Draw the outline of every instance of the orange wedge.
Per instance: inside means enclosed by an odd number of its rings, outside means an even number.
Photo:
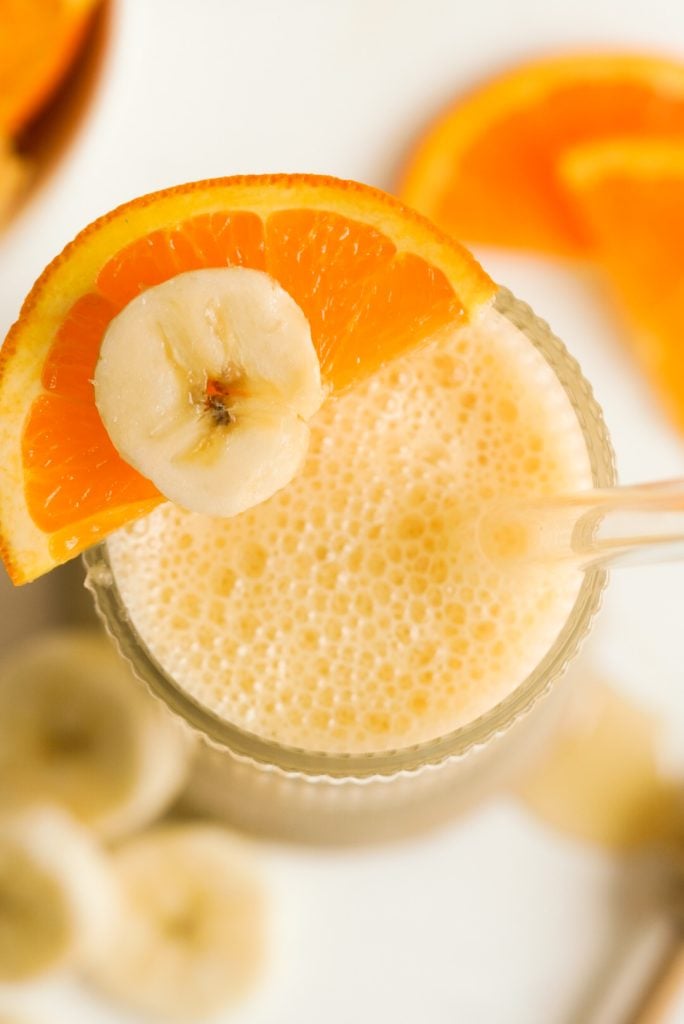
[[[59,85],[69,70],[78,52],[98,0],[0,0],[0,131],[13,137],[34,117]]]
[[[684,265],[683,260],[684,216],[684,138],[680,142],[623,138],[579,147],[567,156],[562,165],[563,175],[595,248],[597,259],[608,275],[617,298],[631,321],[634,350],[644,370],[656,388],[674,422],[684,431]]]
[[[0,492],[0,550],[14,583],[26,582],[70,558],[112,530],[152,509],[162,498],[153,485],[120,459],[107,436],[94,404],[92,380],[102,338],[110,320],[138,293],[179,273],[205,267],[240,265],[268,271],[292,296],[307,316],[325,380],[333,390],[349,387],[397,355],[469,316],[494,294],[495,286],[468,252],[385,193],[354,183],[303,175],[273,175],[197,182],[142,197],[117,209],[86,228],[44,272],[29,295],[0,353],[0,460],[5,473]]]
[[[684,136],[684,64],[654,57],[605,53],[562,57],[527,64],[488,82],[454,104],[431,125],[411,155],[397,191],[403,199],[453,235],[471,242],[500,245],[572,256],[586,255],[591,247],[586,230],[562,184],[558,170],[560,157],[572,146],[612,136]]]

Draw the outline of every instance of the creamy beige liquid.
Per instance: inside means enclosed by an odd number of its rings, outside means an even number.
[[[491,708],[527,677],[551,646],[570,611],[580,586],[579,572],[565,565],[518,564],[496,568],[479,549],[477,523],[482,506],[497,495],[549,495],[591,486],[583,435],[566,395],[547,364],[522,334],[491,310],[484,324],[428,347],[384,369],[372,380],[325,405],[315,419],[307,462],[293,483],[266,503],[232,520],[212,520],[167,504],[108,541],[114,575],[137,631],[156,659],[191,696],[232,723],[263,738],[312,750],[355,753],[392,749],[442,736]]]

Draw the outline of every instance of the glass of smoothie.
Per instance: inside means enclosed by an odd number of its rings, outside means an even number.
[[[424,827],[491,791],[542,743],[555,701],[541,701],[540,714],[528,714],[543,695],[563,696],[557,682],[587,635],[606,580],[605,563],[683,537],[684,486],[677,483],[616,489],[612,451],[601,413],[577,364],[543,321],[490,278],[463,247],[394,198],[358,183],[310,175],[258,175],[189,183],[133,200],[87,226],[45,270],[27,298],[0,354],[0,436],[7,486],[0,489],[0,553],[15,584],[26,583],[86,551],[87,581],[107,629],[147,686],[206,740],[190,796],[193,804],[266,832],[321,839],[368,838]]]
[[[496,498],[519,500],[609,487],[615,482],[611,447],[601,413],[575,360],[529,308],[503,288],[480,321],[397,359],[361,386],[327,403],[316,417],[305,467],[283,491],[235,519],[212,519],[165,504],[86,554],[88,583],[107,628],[148,686],[207,740],[193,786],[194,803],[261,831],[313,839],[376,838],[423,827],[478,799],[522,763],[546,733],[539,716],[526,714],[560,677],[590,628],[607,577],[600,567],[579,568],[571,559],[491,559],[480,541],[482,511]]]

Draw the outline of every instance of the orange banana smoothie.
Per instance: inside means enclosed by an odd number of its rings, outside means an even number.
[[[313,419],[310,447],[303,468],[289,485],[266,502],[231,519],[213,519],[167,504],[110,537],[107,546],[112,573],[135,630],[156,661],[194,700],[232,724],[264,739],[311,751],[357,754],[398,749],[442,736],[480,716],[512,692],[543,659],[567,619],[581,586],[581,573],[570,565],[534,563],[494,564],[480,547],[478,527],[482,509],[497,498],[552,495],[592,486],[586,444],[575,411],[555,373],[530,341],[492,307],[472,324],[392,362],[362,384],[328,400]]]

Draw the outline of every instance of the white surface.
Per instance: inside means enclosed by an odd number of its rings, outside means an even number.
[[[616,935],[616,906],[620,898],[620,874],[607,859],[555,838],[508,805],[493,807],[433,838],[366,852],[328,852],[275,848],[266,851],[275,891],[281,894],[281,913],[290,911],[286,937],[268,986],[248,1005],[224,1019],[237,1024],[338,1024],[389,1022],[393,1024],[509,1024],[569,1024]],[[72,984],[51,983],[30,994],[23,1004],[37,1021],[70,1024],[121,1024],[140,1020],[102,1005],[91,992],[81,992]]]
[[[120,0],[106,78],[87,129],[45,189],[0,244],[0,332],[8,326],[35,277],[77,230],[121,201],[162,186],[213,175],[282,170],[326,172],[387,186],[405,148],[422,121],[463,85],[525,55],[589,43],[668,49],[678,38],[684,48],[684,9],[678,1],[581,0],[565,5],[526,0],[458,4],[451,0],[353,0],[335,5],[315,0],[292,0],[288,3],[226,0]],[[238,1024],[298,1024],[391,1021],[395,1024],[573,1024],[586,989],[621,930],[621,865],[602,854],[552,835],[503,802],[445,831],[409,844],[361,853],[322,853],[275,848],[266,851],[275,886],[286,895],[287,951],[266,989],[248,1006],[225,1019]],[[684,447],[665,425],[650,397],[623,355],[612,315],[589,276],[531,259],[482,252],[486,267],[546,317],[581,362],[607,412],[623,481],[684,473]],[[684,727],[683,650],[684,567],[658,567],[615,574],[594,645],[594,656],[625,689]],[[11,998],[32,1010],[35,1021],[110,1024],[136,1019],[104,1006],[68,982]]]

